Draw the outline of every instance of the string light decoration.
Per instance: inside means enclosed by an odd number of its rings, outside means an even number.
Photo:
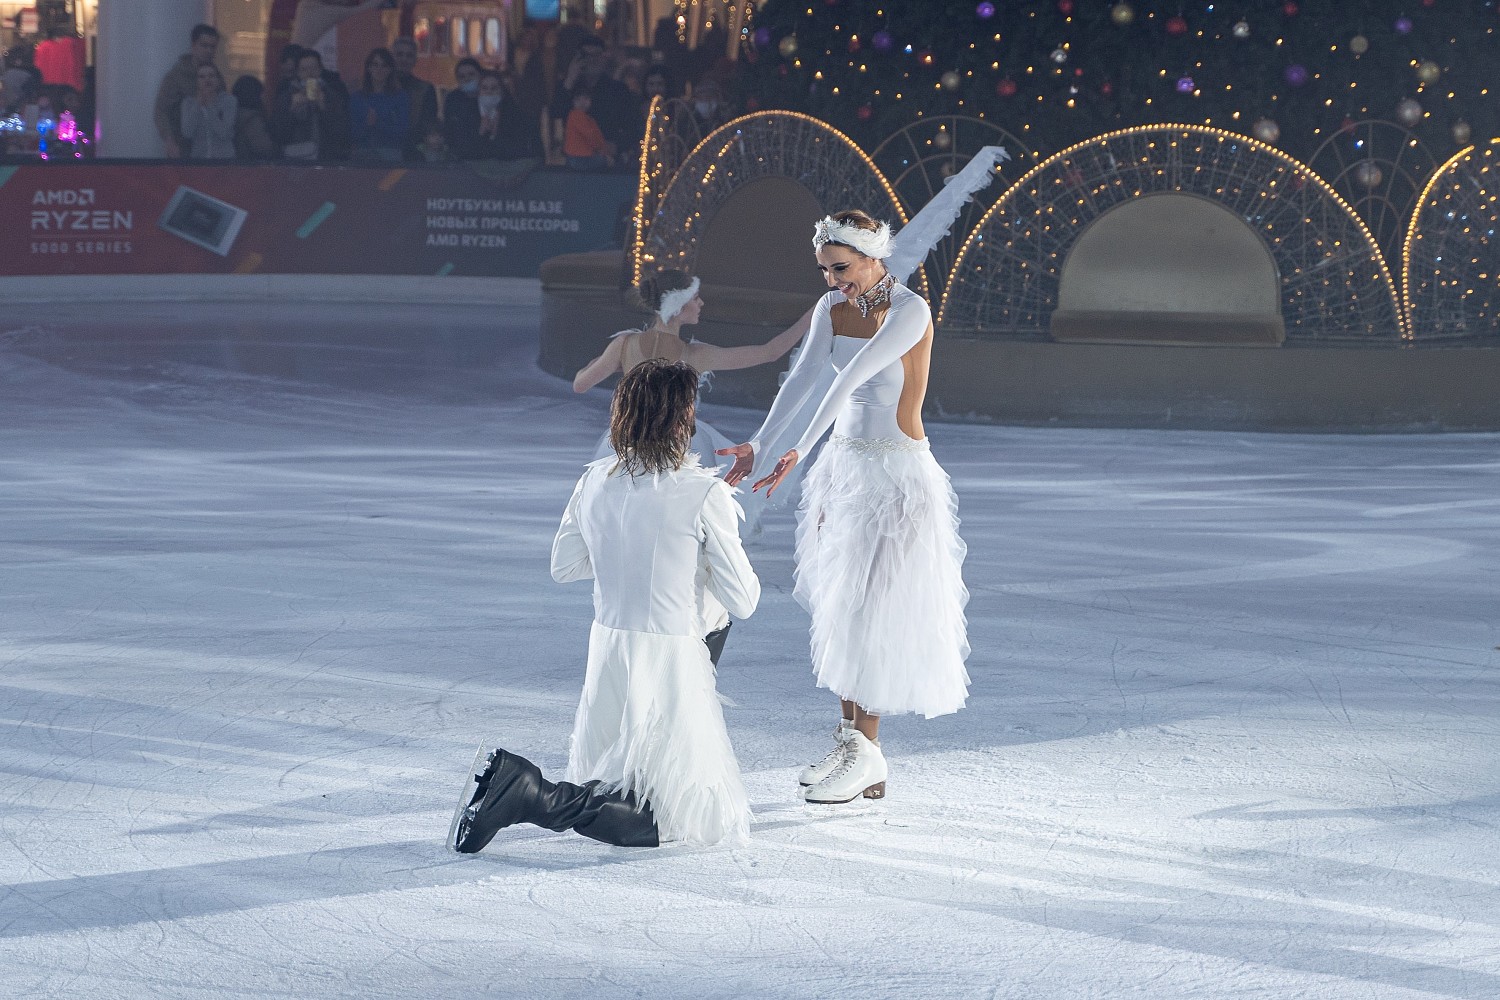
[[[1500,138],[1480,146],[1471,146],[1455,154],[1436,171],[1420,195],[1402,251],[1402,279],[1405,305],[1411,330],[1417,341],[1496,340],[1500,333],[1500,215]]]
[[[986,337],[1045,336],[1058,299],[1060,277],[1070,249],[1086,227],[1114,207],[1151,193],[1178,192],[1204,197],[1230,210],[1259,235],[1275,262],[1281,280],[1281,307],[1288,342],[1339,340],[1398,342],[1410,336],[1385,257],[1355,210],[1308,167],[1275,148],[1250,137],[1206,126],[1164,124],[1117,130],[1068,147],[1038,164],[1007,190],[966,239],[941,298],[937,321],[942,328]]]
[[[1308,166],[1339,193],[1363,219],[1389,262],[1399,259],[1409,220],[1423,186],[1439,165],[1413,131],[1394,122],[1369,119],[1347,122],[1326,139],[1308,160]]]
[[[642,275],[645,246],[651,225],[657,214],[661,199],[682,163],[704,137],[688,102],[681,99],[665,100],[655,96],[648,107],[646,131],[642,143],[637,192],[631,223],[630,283],[638,286]]]
[[[942,189],[946,180],[962,169],[983,146],[1001,145],[1012,157],[997,166],[997,176],[990,186],[976,193],[950,229],[949,234],[935,246],[923,265],[924,276],[933,287],[943,288],[964,238],[987,209],[1011,183],[1040,159],[1023,141],[994,122],[970,116],[947,115],[920,118],[890,135],[871,152],[870,157],[890,181],[909,217],[914,214]]]
[[[669,267],[695,272],[699,238],[720,207],[739,189],[757,180],[776,177],[796,180],[827,210],[854,206],[903,225],[908,218],[894,189],[868,155],[842,132],[808,115],[783,111],[762,111],[736,118],[712,132],[685,158],[668,185],[647,230],[636,267]],[[925,279],[918,290],[927,295]]]
[[[1452,129],[1462,120],[1480,137],[1500,136],[1500,104],[1489,93],[1500,56],[1500,0],[1422,0],[1401,13],[1405,33],[1394,29],[1398,6],[1371,0],[1308,3],[1134,0],[1130,2],[1055,0],[989,4],[981,13],[973,0],[879,3],[815,0],[765,0],[757,12],[758,57],[746,67],[747,86],[766,106],[807,112],[837,124],[868,146],[914,117],[955,114],[997,119],[1048,153],[1113,129],[1180,121],[1245,132],[1260,118],[1279,123],[1279,145],[1303,161],[1346,119],[1394,118],[1404,102],[1415,129],[1440,159],[1465,143],[1453,144]]]

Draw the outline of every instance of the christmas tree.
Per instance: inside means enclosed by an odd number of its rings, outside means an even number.
[[[1162,122],[1204,124],[1257,136],[1304,160],[1359,121],[1382,118],[1409,127],[1439,161],[1469,142],[1499,134],[1500,112],[1490,89],[1500,75],[1500,15],[1494,0],[1314,0],[1154,3],[1137,0],[899,0],[769,0],[757,15],[748,42],[750,64],[743,80],[749,107],[794,109],[818,116],[869,147],[922,116],[966,115],[993,121],[1043,156],[1112,129]]]

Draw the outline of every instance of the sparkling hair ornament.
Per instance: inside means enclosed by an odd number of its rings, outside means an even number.
[[[870,258],[885,259],[892,254],[892,236],[889,224],[883,221],[879,223],[877,230],[873,231],[860,228],[852,223],[836,221],[831,217],[827,216],[815,223],[813,246],[815,251],[830,243],[845,245]]]
[[[695,276],[691,280],[687,287],[662,294],[658,315],[662,323],[669,322],[680,313],[683,308],[698,294],[700,287],[700,279]]]

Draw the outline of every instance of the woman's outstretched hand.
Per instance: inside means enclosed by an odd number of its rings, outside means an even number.
[[[741,444],[718,450],[714,453],[721,456],[735,456],[735,461],[724,477],[729,486],[736,486],[750,474],[753,467],[754,453],[752,447],[748,444]]]
[[[793,449],[784,454],[778,461],[772,472],[752,485],[752,492],[757,491],[763,486],[767,486],[767,498],[771,497],[782,481],[788,476],[799,460],[798,453]]]

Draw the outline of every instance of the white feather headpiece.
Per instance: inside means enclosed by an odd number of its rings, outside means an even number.
[[[658,313],[660,320],[664,323],[670,322],[698,293],[700,288],[700,279],[695,276],[685,288],[663,293]]]
[[[830,242],[849,246],[865,256],[877,259],[888,258],[892,251],[892,236],[889,224],[882,221],[876,231],[862,229],[851,223],[835,221],[832,217],[826,216],[815,224],[813,243],[815,251]]]

